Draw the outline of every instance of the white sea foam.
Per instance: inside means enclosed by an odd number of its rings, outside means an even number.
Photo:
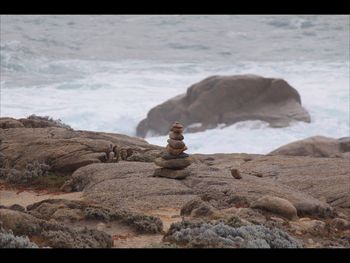
[[[187,126],[187,128],[198,128],[202,127],[202,123],[194,123],[192,124]]]

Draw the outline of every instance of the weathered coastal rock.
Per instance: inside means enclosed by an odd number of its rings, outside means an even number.
[[[272,181],[280,186],[284,185],[292,189],[296,192],[303,192],[323,202],[315,202],[309,199],[293,200],[286,198],[291,201],[298,211],[298,216],[331,217],[333,212],[330,206],[339,207],[350,208],[350,197],[349,193],[350,185],[349,160],[342,158],[321,158],[305,156],[282,156],[262,156],[248,162],[243,163],[240,167],[240,170],[243,175],[250,175],[250,177],[256,177],[255,174],[261,174],[260,181]],[[235,180],[237,182],[244,180]]]
[[[283,146],[269,153],[271,155],[278,155],[301,156],[326,157],[343,157],[343,153],[350,152],[350,137],[345,137],[338,139],[321,136],[314,136],[305,139],[296,141]]]
[[[260,198],[253,203],[252,203],[251,207],[254,208],[258,208],[275,214],[280,215],[290,220],[293,220],[297,218],[297,210],[293,205],[292,203],[285,199],[273,196],[269,196],[267,195]]]
[[[50,166],[50,171],[56,174],[69,175],[77,169],[83,166],[93,163],[99,163],[115,161],[116,153],[120,154],[122,160],[126,160],[134,155],[138,155],[133,160],[153,161],[158,156],[156,152],[160,153],[162,147],[149,144],[142,139],[125,135],[99,132],[77,131],[67,128],[59,127],[46,120],[28,119],[31,128],[27,128],[22,125],[14,125],[17,127],[10,127],[8,123],[5,128],[0,129],[0,134],[1,168],[21,171],[25,170],[27,165],[34,162],[44,163]],[[0,118],[0,123],[7,123],[9,118]],[[14,123],[27,123],[21,120],[13,120]],[[36,128],[37,122],[43,122],[43,125]],[[44,126],[47,122],[52,126]],[[111,152],[113,151],[112,157],[115,160],[111,160]]]
[[[175,97],[157,106],[149,111],[146,119],[142,120],[137,127],[137,136],[145,137],[150,131],[164,136],[168,131],[168,127],[175,121],[181,122],[184,126],[185,131],[190,132],[195,132],[217,127],[218,124],[223,124],[230,125],[240,121],[251,120],[260,120],[268,122],[272,127],[283,127],[288,126],[291,121],[299,121],[310,122],[310,115],[301,105],[300,94],[283,79],[266,78],[254,75],[237,75],[235,76],[213,76],[205,79],[195,84],[188,88],[187,93]],[[200,127],[192,127],[196,124],[200,124]],[[177,131],[183,128],[173,128]]]
[[[182,183],[182,180],[165,180],[164,178],[154,177],[154,173],[157,167],[154,163],[138,162],[118,162],[120,163],[94,164],[82,167],[73,173],[71,185],[73,191],[84,191],[86,199],[95,201],[112,207],[133,210],[149,210],[167,206],[180,207],[186,201],[194,196],[194,191],[190,188]]]
[[[348,208],[350,199],[348,194],[349,184],[348,162],[341,158],[324,158],[277,156],[259,156],[248,162],[244,161],[246,155],[232,154],[209,156],[217,156],[210,166],[198,161],[199,156],[195,155],[190,157],[195,161],[186,169],[192,174],[184,180],[165,180],[160,177],[154,177],[154,173],[157,167],[154,163],[132,162],[108,163],[92,164],[78,169],[72,176],[72,190],[77,191],[84,191],[84,195],[87,199],[108,204],[114,207],[131,207],[137,209],[155,209],[169,206],[180,207],[197,195],[217,209],[224,209],[234,207],[248,207],[257,200],[267,194],[289,200],[297,210],[298,217],[311,216],[315,218],[328,218],[334,216],[334,207]],[[234,180],[228,167],[232,167],[233,162],[239,165],[243,180]],[[261,173],[263,177],[256,177],[250,173],[255,172]],[[278,174],[270,176],[271,170],[278,170]],[[201,158],[205,159],[202,154]]]

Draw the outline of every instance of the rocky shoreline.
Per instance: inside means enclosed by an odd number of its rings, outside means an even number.
[[[0,247],[189,247],[264,248],[350,247],[350,180],[349,137],[338,139],[315,137],[289,144],[266,155],[248,154],[191,154],[191,165],[185,168],[190,174],[180,180],[154,176],[157,166],[155,160],[164,158],[165,148],[149,144],[144,139],[118,134],[83,131],[76,131],[56,121],[38,116],[25,119],[0,118],[0,223]],[[38,191],[55,192],[55,198],[37,199],[22,205],[10,200],[5,200],[11,191],[19,196],[26,194],[39,195]],[[184,149],[181,136],[172,134],[170,145]],[[79,193],[79,198],[73,200],[65,197],[69,193]]]

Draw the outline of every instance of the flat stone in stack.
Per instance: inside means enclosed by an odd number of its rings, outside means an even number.
[[[168,144],[166,147],[166,152],[162,154],[160,158],[155,159],[155,164],[161,167],[155,170],[154,176],[159,177],[165,177],[175,179],[181,179],[185,178],[191,174],[188,170],[183,170],[192,163],[191,159],[188,154],[183,152],[188,149],[183,141],[184,137],[182,134],[184,129],[182,125],[178,122],[175,122],[171,127],[169,135]]]

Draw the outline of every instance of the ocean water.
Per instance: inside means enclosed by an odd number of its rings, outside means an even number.
[[[25,117],[31,114],[48,115],[70,125],[74,129],[112,132],[135,135],[137,126],[151,108],[174,96],[185,92],[190,85],[212,75],[252,74],[286,79],[300,93],[303,105],[311,115],[311,123],[296,122],[286,128],[269,128],[266,123],[259,121],[248,121],[199,133],[185,134],[185,141],[190,153],[245,152],[250,153],[267,153],[276,148],[292,141],[316,135],[335,137],[349,136],[350,42],[350,16],[345,16],[0,16],[1,36],[0,116]],[[150,143],[166,146],[166,136],[155,136],[145,138]]]

